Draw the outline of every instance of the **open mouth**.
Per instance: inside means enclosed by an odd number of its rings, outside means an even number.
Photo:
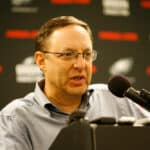
[[[70,78],[70,82],[73,84],[78,85],[83,84],[85,81],[85,77],[83,76],[74,76]]]
[[[74,76],[76,77],[72,77],[71,79],[75,80],[79,80],[84,79],[84,76]]]

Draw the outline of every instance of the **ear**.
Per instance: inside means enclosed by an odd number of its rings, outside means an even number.
[[[34,54],[34,58],[36,63],[39,67],[41,71],[45,72],[45,68],[46,70],[45,65],[45,57],[44,53],[43,53],[40,51],[36,51]]]

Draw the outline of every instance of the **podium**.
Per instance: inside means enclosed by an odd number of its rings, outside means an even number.
[[[63,128],[56,138],[56,139],[50,147],[49,150],[149,150],[150,148],[150,126],[146,126],[140,127],[142,126],[121,125],[110,125],[92,124],[85,120],[81,119],[78,121],[76,121],[67,126],[68,127]]]
[[[119,126],[115,127],[111,126],[98,126],[95,131],[94,133],[95,135],[95,149],[91,149],[94,150],[149,150],[150,148],[150,127],[142,127],[124,126]]]
[[[92,148],[92,143],[91,128],[88,122],[84,120],[79,120],[81,121],[76,121],[71,124],[67,127],[63,128],[56,138],[56,139],[52,145],[49,149],[50,150],[91,150]]]

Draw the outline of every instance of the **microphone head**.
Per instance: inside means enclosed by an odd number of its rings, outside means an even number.
[[[71,124],[72,122],[79,121],[79,120],[84,118],[85,114],[85,111],[80,109],[81,110],[78,109],[76,110],[70,115],[68,123]]]
[[[125,76],[121,75],[116,75],[112,77],[111,77],[108,82],[108,87],[109,89],[112,93],[113,94],[116,96],[120,97],[124,97],[124,94],[126,91],[131,85],[131,84],[127,78]]]

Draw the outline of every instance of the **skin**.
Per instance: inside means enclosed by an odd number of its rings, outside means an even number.
[[[44,92],[51,102],[61,110],[67,113],[71,113],[80,106],[82,94],[86,92],[87,88],[91,81],[92,73],[92,61],[87,61],[80,55],[76,58],[70,61],[64,60],[60,58],[55,55],[50,54],[46,54],[39,51],[35,52],[35,60],[38,65],[43,72],[45,77],[45,83]],[[45,49],[46,51],[55,52],[61,52],[67,49],[72,49],[78,52],[82,52],[88,49],[92,51],[92,42],[88,32],[82,27],[77,25],[68,25],[68,26],[60,28],[56,30],[49,36],[45,42]]]

